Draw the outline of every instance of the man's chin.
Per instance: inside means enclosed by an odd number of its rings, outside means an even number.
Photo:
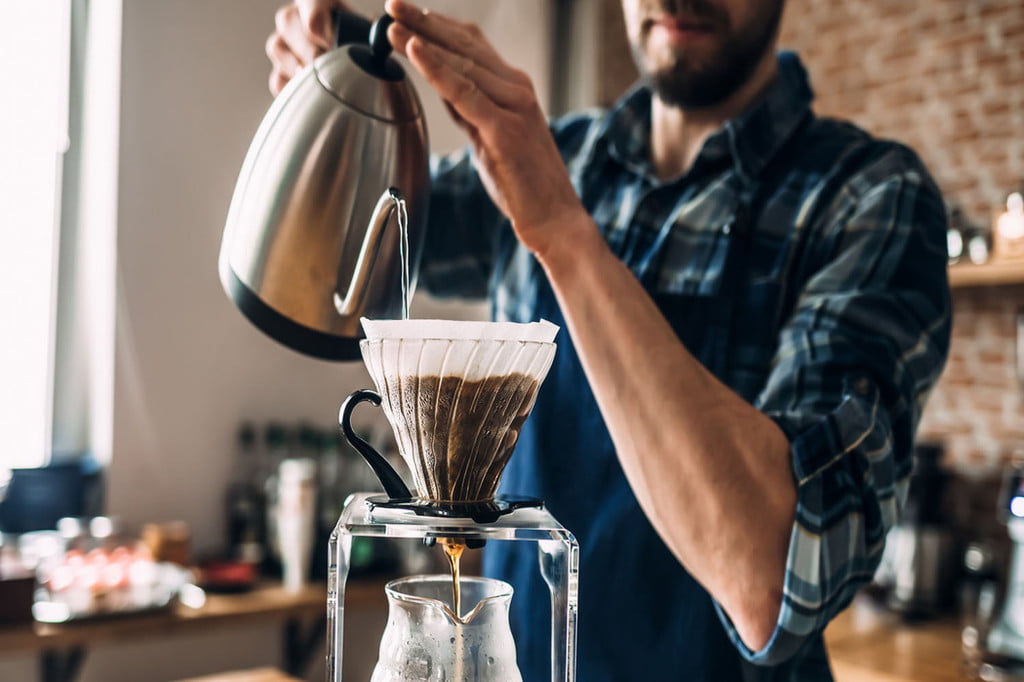
[[[657,77],[669,77],[676,73],[697,76],[703,72],[711,70],[711,66],[721,59],[722,51],[717,42],[703,41],[699,44],[695,43],[672,48],[662,45],[662,49],[651,51],[652,58],[648,62],[648,72],[657,74]]]
[[[718,75],[706,73],[690,73],[681,74],[677,71],[666,74],[660,74],[647,79],[648,83],[655,95],[664,103],[670,106],[686,110],[702,109],[714,106],[726,100],[737,89],[737,85],[733,85],[723,81]]]

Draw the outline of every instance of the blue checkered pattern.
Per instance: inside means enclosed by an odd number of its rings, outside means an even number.
[[[614,251],[645,286],[694,355],[730,387],[777,422],[790,440],[798,504],[789,547],[784,601],[773,638],[762,651],[748,651],[720,608],[717,613],[744,659],[773,670],[771,680],[829,680],[819,633],[872,575],[905,496],[914,434],[927,396],[943,366],[949,344],[950,306],[946,267],[944,206],[939,192],[915,154],[900,144],[875,139],[848,123],[815,117],[810,108],[812,94],[796,55],[780,53],[780,78],[759,103],[709,138],[692,168],[680,178],[659,182],[649,161],[650,93],[638,86],[610,111],[596,111],[556,121],[552,129],[580,197]],[[437,295],[491,296],[495,318],[532,322],[543,273],[486,196],[467,153],[435,161],[430,235],[419,281]],[[738,515],[758,513],[755,508],[735,510]]]

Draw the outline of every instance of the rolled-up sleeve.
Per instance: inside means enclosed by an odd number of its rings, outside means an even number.
[[[749,661],[770,666],[791,658],[850,602],[857,590],[870,580],[881,556],[887,531],[896,521],[904,500],[911,466],[914,434],[926,399],[942,370],[948,350],[951,319],[945,243],[945,213],[940,194],[910,151],[899,148],[848,182],[828,213],[829,224],[817,226],[824,234],[820,268],[806,278],[780,336],[769,379],[755,405],[775,421],[789,438],[797,498],[796,516],[790,533],[783,601],[774,633],[766,647],[754,652],[744,644],[720,607],[719,613],[735,645]]]

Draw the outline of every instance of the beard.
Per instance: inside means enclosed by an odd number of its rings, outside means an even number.
[[[719,7],[708,0],[661,0],[658,4],[672,14],[680,13],[709,24],[717,35],[718,44],[706,57],[694,54],[685,47],[675,54],[671,64],[654,70],[646,68],[643,45],[649,30],[649,24],[642,32],[640,40],[633,42],[634,58],[642,78],[664,104],[686,110],[710,107],[722,103],[746,83],[774,41],[782,15],[784,0],[777,0],[742,27],[731,27],[730,18]]]

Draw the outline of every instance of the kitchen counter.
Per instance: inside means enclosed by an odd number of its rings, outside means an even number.
[[[830,624],[825,633],[826,646],[829,653],[834,676],[837,682],[956,682],[972,679],[964,670],[961,661],[960,628],[952,616],[940,620],[918,623],[906,623],[897,616],[880,608],[867,597],[862,595]]]
[[[297,593],[287,592],[280,584],[268,583],[246,593],[226,595],[210,594],[201,608],[192,608],[179,604],[153,613],[113,616],[86,621],[61,624],[29,623],[0,627],[0,655],[9,652],[38,654],[40,663],[40,679],[44,682],[72,682],[77,679],[88,649],[94,646],[140,639],[159,639],[179,634],[215,633],[219,629],[233,629],[248,624],[279,622],[282,626],[282,667],[299,675],[306,667],[312,654],[320,650],[326,619],[326,590],[323,584],[309,585]],[[351,592],[353,604],[368,604],[379,610],[384,602],[383,591],[376,585],[360,586]]]
[[[826,629],[825,638],[836,682],[949,682],[970,679],[962,670],[959,627],[953,618],[918,624],[906,624],[893,614],[880,609],[867,597],[861,596]],[[0,651],[42,652],[80,648],[102,642],[154,636],[160,637],[182,632],[238,626],[241,622],[255,622],[270,618],[293,618],[323,615],[325,600],[323,586],[315,585],[298,595],[287,595],[280,587],[269,586],[241,595],[212,595],[201,610],[178,607],[171,613],[115,619],[85,624],[54,626],[40,624],[0,628]],[[350,585],[346,593],[348,605],[383,613],[387,606],[380,583],[372,581]],[[73,679],[73,672],[61,679]]]

